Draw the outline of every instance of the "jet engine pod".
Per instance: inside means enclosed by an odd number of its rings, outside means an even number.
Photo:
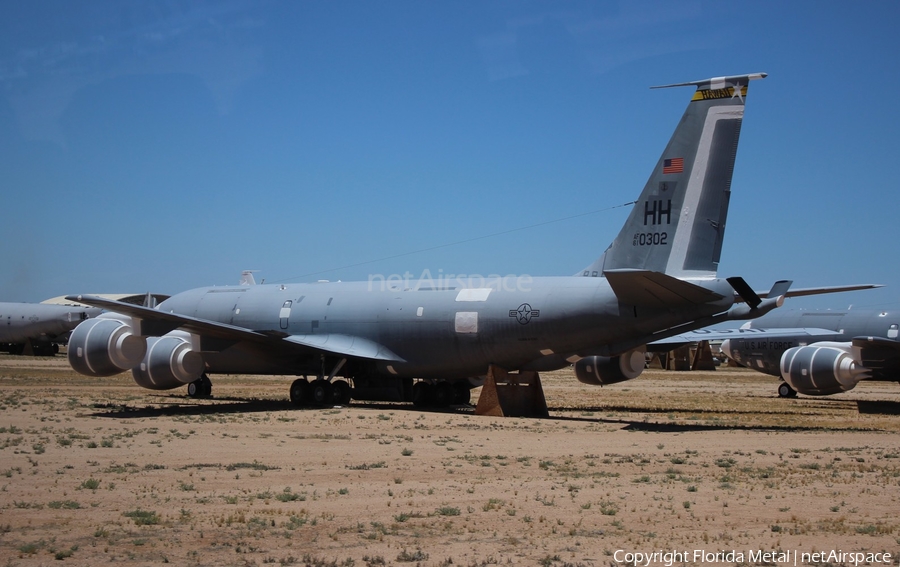
[[[202,356],[191,348],[190,342],[183,337],[170,334],[165,336],[148,338],[146,355],[139,365],[133,368],[132,372],[135,382],[141,387],[154,390],[162,390],[173,389],[195,381],[200,378],[203,373],[204,368]]]
[[[848,391],[854,388],[859,381],[867,377],[869,371],[855,360],[850,347],[842,345],[823,346],[817,345],[794,347],[784,352],[780,364],[781,375],[785,382],[798,392],[808,395],[828,395]]]
[[[593,385],[607,385],[627,381],[638,377],[643,371],[645,364],[645,347],[642,346],[613,357],[597,356],[586,357],[576,362],[574,366],[577,379],[583,383]]]
[[[68,361],[75,371],[88,376],[103,377],[115,375],[136,366],[144,356],[147,347],[144,339],[133,334],[131,326],[121,320],[112,318],[95,318],[81,323],[73,330],[68,343]]]

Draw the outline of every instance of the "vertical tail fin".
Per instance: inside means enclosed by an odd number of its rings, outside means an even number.
[[[724,77],[652,88],[665,88],[679,86],[696,86],[697,90],[620,233],[603,255],[579,274],[585,276],[602,276],[605,270],[622,269],[651,270],[682,278],[715,278],[723,240],[729,200],[732,175],[749,81],[767,77],[764,73]]]

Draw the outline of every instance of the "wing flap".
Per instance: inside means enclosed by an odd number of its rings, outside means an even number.
[[[367,339],[350,335],[336,334],[324,334],[322,335],[291,335],[283,339],[288,342],[319,350],[350,357],[399,362],[406,361],[382,345]]]
[[[624,269],[604,271],[604,275],[620,302],[629,305],[664,308],[686,305],[699,305],[722,299],[724,296],[707,289],[678,279],[659,272],[644,270],[635,270]]]

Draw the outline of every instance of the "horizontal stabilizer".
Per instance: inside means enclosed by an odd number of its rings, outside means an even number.
[[[687,86],[695,86],[700,90],[709,90],[722,89],[739,85],[745,85],[751,80],[762,79],[767,77],[767,73],[755,73],[751,74],[720,77],[695,81],[650,87],[653,89],[657,89]]]
[[[778,293],[779,290],[775,288],[766,292],[756,292],[760,297],[765,298],[772,296],[773,291],[778,295],[783,295],[786,297],[797,297],[824,294],[871,289],[885,287],[881,284],[856,284],[854,285],[817,287],[813,288],[805,288],[793,289],[783,293]]]
[[[643,270],[620,269],[603,272],[619,301],[623,304],[656,308],[675,307],[683,305],[698,305],[716,301],[724,297],[719,294],[707,289],[658,272]]]

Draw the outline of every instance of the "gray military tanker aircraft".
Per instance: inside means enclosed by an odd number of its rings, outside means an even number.
[[[5,302],[0,302],[0,349],[11,354],[23,354],[37,356],[52,356],[59,352],[59,345],[65,342],[70,332],[83,321],[100,313],[99,309],[82,306]]]
[[[645,344],[663,337],[725,321],[755,318],[782,304],[791,282],[777,282],[768,293],[759,294],[740,278],[719,279],[716,274],[723,240],[734,163],[749,81],[766,77],[761,73],[709,79],[669,86],[696,86],[696,91],[619,235],[602,256],[574,276],[436,280],[371,279],[367,282],[332,282],[205,287],[176,294],[153,309],[87,296],[69,296],[74,300],[107,309],[111,312],[77,326],[70,339],[68,357],[74,370],[90,376],[108,376],[130,369],[138,386],[161,391],[187,385],[190,396],[208,396],[212,390],[208,374],[223,373],[302,375],[290,386],[290,399],[298,405],[344,403],[355,400],[411,401],[418,405],[464,403],[492,366],[507,370],[551,371],[574,363],[577,379],[595,385],[635,378],[643,371]]]
[[[763,373],[780,377],[785,381],[779,385],[778,392],[781,397],[793,397],[800,393],[808,395],[828,395],[851,390],[862,380],[900,381],[900,313],[893,311],[848,309],[815,311],[793,310],[772,313],[762,318],[748,323],[724,340],[721,347],[724,354],[736,362]]]

